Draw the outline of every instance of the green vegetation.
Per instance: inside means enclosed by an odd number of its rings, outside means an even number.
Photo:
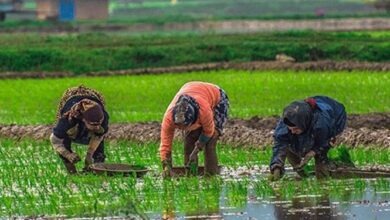
[[[0,124],[7,124],[50,124],[54,122],[57,106],[63,93],[67,88],[81,84],[97,89],[105,96],[111,122],[160,121],[168,105],[181,86],[188,81],[196,80],[214,83],[223,88],[229,96],[231,105],[230,117],[247,118],[257,115],[262,116],[279,115],[284,107],[294,100],[314,95],[327,95],[335,98],[345,105],[348,113],[386,112],[390,111],[390,95],[388,87],[390,73],[356,72],[326,72],[322,73],[304,72],[259,72],[237,71],[218,71],[216,72],[198,72],[194,73],[111,77],[81,77],[57,79],[33,80],[0,80]]]
[[[265,0],[179,0],[173,5],[171,0],[143,0],[123,1],[111,0],[109,7],[110,16],[108,21],[105,22],[99,21],[100,24],[120,24],[124,25],[137,23],[164,24],[170,22],[193,22],[197,21],[214,20],[249,19],[253,20],[258,19],[266,20],[277,19],[313,19],[334,18],[379,17],[387,17],[390,15],[385,10],[376,8],[372,1],[358,0],[349,1],[339,0],[316,1],[306,0],[273,0],[272,2]],[[27,9],[35,9],[36,5],[34,1],[28,1],[23,5]],[[14,27],[32,27],[29,23],[21,22],[18,24],[14,22]],[[73,22],[73,26],[90,24],[90,22]],[[49,24],[54,27],[56,24]]]
[[[335,0],[321,1],[299,0],[295,1],[285,0],[275,0],[271,2],[264,0],[244,0],[239,1],[233,0],[177,0],[175,5],[171,1],[165,0],[138,0],[131,3],[123,4],[113,1],[110,6],[111,16],[112,20],[122,19],[137,22],[145,22],[150,23],[159,22],[163,23],[170,22],[180,22],[204,20],[243,19],[308,19],[325,18],[386,16],[388,15],[385,10],[377,10],[372,3],[360,0],[351,1]]]
[[[304,61],[328,59],[336,60],[377,61],[390,61],[390,40],[388,32],[376,32],[372,34],[368,32],[329,32],[293,31],[289,32],[253,34],[217,35],[178,34],[139,36],[118,35],[100,33],[92,34],[58,35],[14,34],[5,34],[0,36],[0,71],[71,72],[77,74],[95,71],[118,70],[148,67],[156,67],[214,62],[232,61],[236,62],[262,60],[274,60],[277,54],[282,53],[292,56],[299,61]]]
[[[163,181],[160,176],[161,168],[158,156],[158,144],[140,144],[124,141],[106,144],[107,162],[116,162],[147,165],[151,170],[142,180],[136,180],[131,177],[113,177],[88,175],[68,176],[59,157],[55,155],[48,141],[18,141],[6,139],[0,139],[1,170],[0,175],[0,217],[34,217],[39,216],[66,217],[127,216],[138,216],[145,212],[149,216],[206,214],[219,213],[221,197],[225,205],[239,209],[245,207],[250,201],[271,201],[276,195],[278,199],[292,199],[296,197],[308,195],[325,195],[345,201],[350,201],[369,187],[379,191],[390,190],[389,180],[380,179],[372,181],[360,180],[330,180],[325,183],[310,179],[297,182],[287,178],[280,182],[271,184],[267,182],[265,174],[259,174],[254,178],[238,176],[234,178],[227,176],[208,179],[198,178],[182,178],[169,181]],[[221,165],[231,168],[242,167],[267,166],[271,153],[270,147],[263,151],[252,149],[234,149],[228,146],[218,146],[218,152]],[[373,150],[353,149],[351,153],[353,161],[358,160],[362,163],[375,163],[389,154],[389,150]],[[175,143],[173,150],[173,159],[175,165],[183,165],[183,148],[181,144]],[[76,145],[72,146],[81,157],[85,157],[85,146]],[[365,157],[354,157],[361,154],[370,155]],[[390,159],[386,156],[384,162],[389,163]],[[82,165],[81,161],[77,166],[80,170]]]
[[[35,216],[39,215],[76,217],[85,216],[91,217],[95,216],[108,215],[112,216],[134,214],[144,211],[162,213],[164,209],[173,203],[179,211],[186,212],[195,212],[203,209],[218,208],[218,201],[222,183],[221,179],[202,180],[195,178],[186,178],[171,182],[162,182],[159,176],[161,170],[159,158],[157,156],[158,148],[157,144],[141,145],[129,142],[122,142],[106,145],[107,162],[116,162],[136,164],[146,164],[153,170],[140,183],[132,178],[96,176],[91,175],[73,176],[69,177],[66,173],[61,161],[53,152],[49,142],[18,141],[0,139],[0,157],[5,158],[1,162],[2,171],[0,175],[1,198],[4,202],[0,203],[0,216]],[[244,164],[249,159],[252,164],[265,163],[270,155],[270,151],[264,153],[253,149],[246,151],[228,148],[219,150],[221,163],[234,167],[240,163]],[[173,156],[175,164],[182,164],[183,148],[176,144]],[[75,145],[74,148],[79,155],[85,156],[85,147]],[[192,202],[201,199],[205,204],[197,206]],[[197,190],[193,193],[186,193],[192,189]],[[180,199],[174,202],[172,196]],[[169,200],[159,200],[163,197]],[[81,162],[77,168],[81,169]]]

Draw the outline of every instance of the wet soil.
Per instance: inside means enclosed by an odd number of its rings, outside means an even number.
[[[385,62],[381,63],[377,62],[366,62],[344,61],[338,61],[322,60],[324,61],[294,62],[270,61],[261,61],[243,62],[239,63],[235,62],[208,63],[202,64],[191,64],[179,66],[164,67],[142,68],[123,70],[107,71],[93,72],[81,74],[87,76],[109,76],[132,75],[158,74],[171,73],[181,73],[199,71],[230,70],[245,70],[249,71],[264,70],[280,70],[303,71],[351,71],[355,70],[376,71],[381,71],[385,72],[390,71],[390,62]],[[59,78],[80,76],[70,72],[2,72],[0,75],[0,79],[23,78]]]
[[[390,113],[369,113],[371,114],[353,115],[348,116],[348,125],[344,132],[336,139],[336,144],[344,144],[355,147],[360,146],[390,147]],[[272,145],[273,139],[273,130],[276,125],[278,118],[277,116],[261,118],[256,116],[250,119],[233,119],[228,122],[225,128],[224,133],[220,140],[220,143],[231,145],[234,147],[251,147],[262,148],[266,146]],[[107,140],[129,140],[143,143],[158,142],[160,138],[160,123],[156,122],[146,122],[144,123],[134,123],[114,124],[110,125],[110,130],[107,136]],[[41,140],[48,139],[52,129],[52,125],[0,125],[0,137],[7,138],[13,138],[17,139],[26,138],[37,140]],[[182,139],[182,134],[178,129],[175,134],[175,138]]]

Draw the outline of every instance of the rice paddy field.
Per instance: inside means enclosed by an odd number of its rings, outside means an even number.
[[[0,35],[0,77],[5,72],[37,72],[42,74],[69,73],[77,75],[93,72],[158,67],[164,67],[221,62],[274,61],[277,54],[283,53],[293,57],[299,62],[316,61],[320,60],[385,62],[390,60],[390,31],[352,31],[322,32],[306,30],[290,30],[292,31],[270,32],[242,34],[178,33],[140,34],[139,32],[123,33],[96,32],[92,33],[68,34],[55,34],[17,33],[7,32]]]
[[[363,179],[318,181],[313,178],[296,181],[291,170],[282,181],[270,184],[265,173],[258,171],[266,169],[271,153],[270,149],[264,151],[235,149],[228,146],[219,146],[218,151],[220,162],[225,168],[221,176],[210,178],[189,177],[165,180],[160,177],[160,163],[157,157],[158,144],[141,145],[125,141],[107,144],[107,162],[117,162],[148,165],[151,171],[141,179],[119,176],[97,176],[90,174],[70,176],[66,173],[60,160],[53,152],[48,141],[39,142],[26,140],[20,141],[1,139],[0,144],[1,167],[0,180],[1,193],[0,214],[3,218],[14,217],[41,218],[52,217],[112,217],[157,218],[168,217],[172,218],[197,217],[213,217],[230,219],[239,218],[276,219],[292,217],[307,217],[319,215],[344,219],[363,214],[369,218],[388,216],[389,210],[390,182],[386,179],[363,180]],[[371,150],[369,155],[366,150],[356,149],[351,151],[352,159],[360,164],[389,164],[389,150]],[[174,147],[173,159],[177,165],[182,163],[182,147],[178,142]],[[85,151],[83,146],[75,146],[76,151],[83,156]],[[252,170],[258,170],[250,175],[243,174]]]
[[[294,1],[284,0],[275,0],[271,2],[264,0],[175,0],[168,1],[161,0],[139,0],[127,2],[114,1],[110,4],[111,18],[112,22],[117,22],[125,20],[135,22],[179,22],[205,20],[237,19],[312,19],[328,17],[334,18],[347,17],[355,17],[364,16],[368,17],[377,16],[388,16],[383,8],[375,8],[374,1],[354,0],[347,1],[343,0],[319,0],[315,1],[305,0],[298,0]]]
[[[186,22],[205,20],[240,19],[309,19],[332,18],[359,17],[384,17],[388,16],[385,9],[376,7],[373,0],[318,0],[314,1],[306,0],[297,0],[293,1],[285,0],[274,0],[270,2],[266,0],[171,0],[111,0],[109,6],[110,17],[107,23],[123,24],[140,22],[145,23]],[[31,0],[26,0],[24,4],[24,8],[29,9],[36,9],[35,1]]]
[[[270,182],[268,166],[272,152],[272,130],[270,124],[275,122],[285,106],[293,101],[316,95],[330,96],[344,104],[348,114],[360,114],[347,119],[357,121],[345,131],[344,141],[328,153],[333,160],[339,158],[343,150],[348,150],[355,165],[361,167],[383,166],[390,167],[390,134],[388,122],[390,107],[390,72],[386,70],[390,56],[390,32],[386,30],[337,32],[291,31],[244,34],[159,33],[148,35],[137,33],[102,33],[64,34],[4,33],[0,37],[0,219],[19,218],[35,219],[55,218],[162,219],[390,219],[390,178],[325,179],[321,181],[312,176],[301,180],[287,163],[285,176],[279,182]],[[173,97],[182,85],[190,81],[204,81],[219,85],[229,95],[231,123],[225,139],[221,138],[217,148],[219,164],[222,168],[221,175],[213,177],[186,177],[163,179],[159,155],[158,128],[166,109]],[[312,1],[268,1],[196,0],[182,1],[139,0],[128,3],[111,1],[110,8],[113,18],[106,24],[156,23],[235,19],[297,19],[361,17],[389,17],[384,11],[373,8],[372,2],[352,0]],[[68,174],[61,160],[54,152],[46,135],[54,122],[58,104],[64,90],[81,84],[96,89],[104,95],[112,127],[105,143],[106,162],[146,166],[149,170],[144,177],[95,175],[91,173]],[[166,67],[226,62],[235,63],[254,61],[274,61],[276,55],[282,53],[294,57],[297,65],[302,62],[343,61],[345,65],[355,62],[376,62],[376,71],[359,70],[335,71],[328,66],[320,71],[286,70],[220,70],[139,75],[85,76],[90,73],[128,71],[139,68]],[[183,143],[176,138],[173,148],[173,162],[176,167],[184,164]],[[269,121],[245,127],[238,124],[249,122],[256,116]],[[73,148],[83,159],[86,154],[86,146],[74,144]],[[24,23],[0,23],[0,28],[24,27]],[[23,74],[39,73],[44,79],[29,79]],[[312,160],[305,169],[312,173],[314,165]],[[52,25],[33,21],[29,26]],[[18,79],[7,78],[8,73],[17,73]],[[294,10],[299,3],[303,6],[301,11]],[[81,161],[76,167],[80,171],[84,165]],[[69,77],[57,78],[62,73],[67,73]],[[29,0],[29,8],[35,8],[33,2]],[[379,121],[377,127],[371,117]],[[23,134],[37,132],[37,136]],[[200,164],[205,162],[201,153]],[[276,16],[273,11],[283,12]],[[65,23],[70,27],[75,24]],[[132,138],[136,134],[139,138]]]
[[[366,72],[362,71],[344,72],[308,72],[270,71],[232,71],[201,72],[177,74],[101,77],[81,77],[57,79],[8,79],[0,81],[0,124],[51,124],[54,120],[58,103],[63,93],[67,88],[83,84],[101,91],[106,100],[111,122],[116,123],[125,122],[160,121],[173,96],[184,83],[190,81],[207,81],[218,85],[226,91],[230,99],[231,105],[230,117],[235,118],[248,118],[256,115],[263,116],[280,115],[283,107],[296,99],[302,99],[308,96],[319,95],[325,95],[333,97],[344,104],[348,113],[390,112],[390,91],[389,87],[390,73],[386,72]]]
[[[161,166],[158,154],[159,142],[145,144],[124,140],[114,140],[106,143],[106,162],[147,166],[151,170],[142,178],[115,176],[97,176],[92,174],[68,175],[59,157],[54,153],[49,141],[0,138],[0,218],[98,218],[171,219],[175,218],[258,219],[380,219],[387,219],[390,214],[390,180],[385,178],[367,179],[325,180],[320,182],[313,177],[302,180],[288,167],[284,178],[278,182],[269,182],[267,178],[269,161],[271,156],[271,146],[266,146],[261,150],[257,148],[239,148],[222,144],[218,145],[219,164],[223,167],[221,175],[212,178],[186,177],[164,180],[161,176]],[[341,72],[240,71],[219,71],[154,75],[98,77],[79,77],[56,79],[6,79],[0,81],[0,124],[53,124],[55,116],[56,107],[63,92],[66,88],[83,84],[101,91],[106,98],[107,108],[113,123],[160,121],[165,109],[176,92],[185,82],[196,80],[219,84],[230,97],[232,118],[279,115],[284,106],[294,100],[318,94],[331,96],[345,104],[348,113],[390,112],[390,72],[367,72],[363,71]],[[379,148],[354,148],[349,150],[355,165],[390,165],[389,149]],[[173,149],[173,165],[183,165],[183,143],[175,142]],[[83,158],[85,154],[85,146],[75,145],[74,149]],[[337,157],[339,148],[334,148],[329,155]],[[83,164],[79,163],[76,168],[81,169]],[[308,170],[314,166],[310,162]],[[201,155],[200,164],[204,163]]]

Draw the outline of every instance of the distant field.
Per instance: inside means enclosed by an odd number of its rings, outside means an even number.
[[[220,35],[214,34],[171,34],[131,36],[127,35],[98,33],[59,35],[17,34],[0,34],[0,72],[8,71],[57,72],[69,72],[77,74],[94,71],[117,70],[150,67],[158,67],[215,62],[231,61],[236,62],[262,60],[274,60],[277,54],[282,53],[292,56],[298,61],[328,60],[346,60],[383,62],[390,61],[390,31],[362,32],[325,32],[303,31],[290,31],[288,32]]]
[[[376,9],[371,1],[356,0],[352,1],[336,0],[299,0],[295,1],[289,0],[272,0],[274,1],[263,0],[177,0],[175,5],[169,0],[139,0],[137,1],[127,1],[131,3],[119,3],[122,1],[112,1],[110,5],[111,16],[111,20],[125,19],[141,22],[157,22],[161,23],[168,22],[178,22],[198,20],[243,19],[278,19],[282,18],[297,19],[311,18],[334,17],[384,16],[386,16],[386,11]]]
[[[338,18],[389,18],[390,14],[383,9],[376,8],[373,3],[376,0],[274,0],[272,1],[266,0],[171,0],[109,0],[109,19],[104,21],[98,20],[78,21],[62,23],[42,21],[37,21],[32,14],[28,20],[17,14],[9,14],[5,22],[0,22],[0,29],[5,28],[12,31],[20,29],[24,31],[28,30],[31,31],[41,28],[64,29],[68,28],[70,29],[95,25],[99,26],[114,25],[120,25],[124,26],[139,23],[144,23],[158,25],[170,23],[178,23],[208,21],[237,20],[268,20],[283,19],[300,20],[309,19]],[[33,10],[37,7],[34,0],[25,0],[24,8],[28,10]]]
[[[383,10],[375,8],[372,0],[288,0],[274,0],[272,1],[264,0],[178,0],[174,1],[170,0],[110,0],[109,8],[110,14],[110,18],[109,22],[118,23],[126,23],[143,22],[154,23],[177,22],[184,22],[200,20],[242,19],[306,19],[347,17],[361,17],[368,16],[372,17],[389,15]],[[35,9],[36,5],[35,1],[27,0],[23,6],[28,9]]]
[[[66,88],[78,85],[82,83],[102,92],[107,102],[107,108],[111,117],[111,122],[131,122],[155,120],[160,121],[170,101],[181,86],[187,81],[196,80],[211,82],[220,85],[229,94],[231,105],[231,117],[246,118],[257,115],[262,116],[279,115],[285,105],[296,99],[302,99],[307,96],[320,94],[331,96],[345,104],[348,113],[390,112],[390,92],[389,87],[390,73],[360,72],[326,72],[322,73],[306,72],[259,72],[237,71],[220,71],[216,72],[204,72],[180,74],[153,75],[114,77],[83,77],[59,79],[31,80],[0,80],[0,124],[7,124],[15,123],[20,124],[49,124],[54,122],[56,107],[62,94]]]

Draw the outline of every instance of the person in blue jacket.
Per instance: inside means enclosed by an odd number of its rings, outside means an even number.
[[[80,144],[88,145],[87,153],[85,159],[84,171],[89,171],[89,166],[93,163],[101,163],[105,161],[104,144],[104,139],[105,135],[108,131],[108,126],[109,116],[105,109],[103,96],[98,92],[92,89],[82,86],[70,88],[64,94],[59,105],[57,115],[57,121],[52,131],[50,138],[53,148],[63,161],[67,171],[71,174],[77,173],[75,164],[82,159],[71,148],[71,143],[74,142]]]
[[[315,160],[315,173],[317,178],[323,178],[329,176],[329,162],[327,154],[336,136],[340,134],[345,128],[347,118],[344,106],[340,103],[333,99],[325,96],[315,96],[299,101],[295,101],[290,104],[284,109],[282,117],[278,123],[274,133],[274,140],[273,153],[270,165],[271,174],[270,179],[274,181],[280,179],[284,172],[285,159],[287,158],[294,170],[302,177],[306,176],[303,168],[314,156]]]

